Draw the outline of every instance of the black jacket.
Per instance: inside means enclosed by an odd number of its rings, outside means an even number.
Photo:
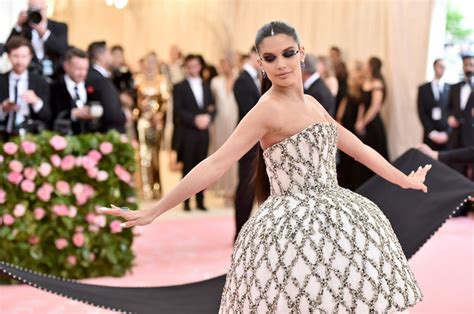
[[[51,118],[50,98],[50,94],[49,87],[45,79],[41,76],[33,73],[28,73],[28,89],[33,90],[38,97],[42,99],[43,103],[43,108],[37,113],[30,107],[30,117],[35,120],[39,120],[47,124],[48,124]],[[10,72],[8,72],[0,75],[0,103],[2,103],[5,99],[9,98],[9,76]],[[5,120],[0,120],[1,125],[3,130],[5,126],[6,128],[7,119],[3,119]]]
[[[466,147],[474,145],[474,93],[472,90],[468,99],[464,110],[461,110],[461,90],[465,83],[466,82],[461,82],[452,86],[448,105],[450,114],[454,116],[461,124],[458,128],[454,129],[452,133],[451,140],[452,148]]]
[[[103,108],[103,114],[100,120],[99,132],[105,133],[110,130],[114,129],[121,133],[125,133],[126,131],[125,127],[126,121],[126,117],[122,109],[119,93],[110,78],[105,77],[98,71],[91,67],[86,79],[86,85],[93,89],[94,97],[92,100],[98,101]]]
[[[325,109],[333,118],[335,115],[335,108],[336,110],[335,98],[330,91],[322,79],[318,78],[306,91],[305,89],[305,94],[313,96]]]
[[[260,97],[260,92],[252,77],[248,72],[244,70],[240,74],[236,80],[233,89],[235,98],[238,105],[239,117],[239,121],[253,108],[258,101]]]
[[[470,146],[468,147],[441,152],[439,152],[439,154],[438,159],[443,162],[446,163],[453,163],[474,164],[474,146]]]

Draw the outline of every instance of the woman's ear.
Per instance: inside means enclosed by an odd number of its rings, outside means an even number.
[[[305,50],[304,46],[300,46],[300,61],[304,61],[305,59]]]

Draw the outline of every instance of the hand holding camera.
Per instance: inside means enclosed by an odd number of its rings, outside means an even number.
[[[18,111],[18,105],[8,99],[6,99],[2,102],[1,107],[2,105],[2,111],[5,113],[13,112]]]

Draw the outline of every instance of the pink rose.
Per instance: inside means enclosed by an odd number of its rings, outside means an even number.
[[[7,177],[7,180],[11,183],[15,185],[18,185],[23,179],[23,177],[21,173],[15,172],[10,172]]]
[[[3,155],[0,155],[0,164],[3,163],[4,159]]]
[[[68,182],[61,180],[56,183],[56,188],[59,193],[63,195],[66,195],[70,193],[70,186]]]
[[[28,241],[31,245],[35,245],[39,243],[40,239],[38,236],[34,235],[34,236],[29,237]]]
[[[83,205],[92,197],[95,192],[95,190],[89,185],[80,183],[76,183],[73,188],[73,192],[75,196],[77,201],[77,205]]]
[[[53,193],[53,188],[50,184],[46,183],[45,183],[38,189],[37,194],[38,198],[41,200],[46,202],[50,200],[51,196],[52,191]]]
[[[77,263],[77,257],[73,255],[71,255],[67,257],[67,260],[70,265],[75,266]]]
[[[107,172],[103,170],[100,170],[97,175],[96,180],[100,182],[106,181],[107,180],[109,176]]]
[[[8,214],[4,214],[3,217],[3,223],[6,225],[12,225],[14,223],[15,219],[12,215]]]
[[[6,201],[6,194],[5,190],[4,190],[0,188],[0,204],[4,204]]]
[[[136,202],[136,198],[132,196],[131,196],[127,198],[127,202],[131,203],[135,203]]]
[[[29,155],[33,154],[36,150],[36,144],[33,142],[26,140],[21,143],[21,146],[24,152],[28,155]]]
[[[84,227],[82,226],[77,226],[75,229],[76,233],[82,233],[84,231]]]
[[[128,143],[129,141],[129,139],[127,135],[123,134],[121,134],[120,139],[121,143]]]
[[[62,204],[58,204],[53,206],[53,212],[58,216],[67,216],[69,214],[69,210],[67,206],[67,205]]]
[[[105,227],[106,223],[106,217],[103,215],[97,215],[94,220],[94,224],[99,227]]]
[[[70,206],[69,208],[69,212],[68,216],[71,218],[72,218],[76,217],[77,213],[77,207],[73,206]]]
[[[44,217],[46,213],[44,209],[42,208],[35,208],[34,211],[34,216],[36,220],[40,220]]]
[[[55,240],[55,245],[58,250],[61,250],[68,246],[68,242],[67,240],[63,238],[58,238],[60,239]]]
[[[84,245],[85,239],[84,234],[82,233],[75,233],[73,237],[73,242],[76,247],[82,247]]]
[[[34,192],[35,188],[35,183],[33,181],[29,180],[24,180],[21,184],[21,188],[23,192],[30,193]]]
[[[98,163],[98,161],[93,159],[88,156],[83,156],[81,162],[82,160],[82,166],[84,169],[88,169],[96,167]]]
[[[89,225],[88,228],[89,231],[93,233],[98,233],[100,229],[98,226],[94,225]]]
[[[3,144],[3,149],[5,153],[9,155],[13,155],[17,152],[18,148],[18,146],[17,144],[10,142],[6,142],[8,143]]]
[[[92,150],[86,155],[90,158],[96,161],[96,162],[100,161],[100,160],[102,157],[101,153],[96,150]]]
[[[86,220],[89,224],[93,224],[95,220],[96,215],[92,213],[88,213],[86,216]]]
[[[65,149],[66,148],[68,143],[66,139],[64,137],[57,135],[56,135],[52,137],[49,142],[52,147],[57,151],[61,151]]]
[[[122,230],[121,224],[122,222],[118,220],[113,220],[110,224],[111,233],[120,233]]]
[[[17,204],[14,208],[14,209],[13,213],[15,217],[21,217],[25,214],[26,210],[26,207],[22,204]]]
[[[51,164],[56,167],[60,167],[61,163],[61,157],[56,154],[50,157]]]
[[[82,158],[84,157],[79,156],[77,157],[76,158],[76,162],[75,166],[78,167],[82,166]]]
[[[23,165],[20,161],[16,160],[12,160],[11,162],[10,160],[9,166],[10,170],[14,172],[18,172],[19,173],[23,171]]]
[[[51,172],[52,168],[51,164],[50,164],[46,162],[42,162],[38,170],[41,175],[41,176],[45,177],[49,175]]]
[[[24,173],[25,178],[32,181],[36,178],[37,172],[34,168],[30,167],[26,167],[28,168],[25,168]]]
[[[74,156],[70,155],[68,155],[64,157],[61,163],[61,168],[63,171],[67,171],[72,169],[75,165],[75,160]]]
[[[90,253],[89,257],[90,259],[90,261],[94,261],[95,259],[95,254],[94,253]]]
[[[97,177],[99,171],[98,168],[94,167],[93,168],[87,169],[87,175],[91,178],[93,179]]]
[[[120,180],[126,183],[130,183],[131,181],[131,176],[129,172],[120,165],[116,165],[114,169],[114,172]]]
[[[109,142],[103,142],[102,144],[101,142],[99,149],[102,154],[106,155],[110,154],[113,150],[113,145]]]

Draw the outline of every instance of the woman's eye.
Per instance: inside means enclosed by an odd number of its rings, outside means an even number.
[[[275,60],[277,58],[274,56],[266,56],[262,59],[264,59],[264,61],[269,62],[271,62]]]
[[[287,50],[289,51],[285,51],[283,54],[283,55],[285,58],[289,58],[292,57],[298,53],[298,51],[292,50]]]

